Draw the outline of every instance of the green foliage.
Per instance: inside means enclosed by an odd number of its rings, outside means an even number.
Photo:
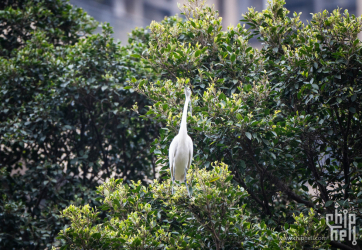
[[[69,249],[296,249],[295,247],[305,245],[305,242],[287,242],[283,237],[295,237],[316,235],[325,229],[325,223],[314,223],[310,230],[305,231],[289,229],[279,233],[267,227],[265,223],[256,223],[244,206],[238,203],[243,203],[247,194],[243,188],[234,185],[231,181],[232,175],[225,164],[214,163],[212,170],[208,171],[204,169],[189,170],[188,175],[193,192],[193,197],[189,200],[185,184],[175,186],[175,194],[171,195],[171,183],[169,179],[161,183],[156,181],[147,187],[135,182],[129,185],[123,184],[121,179],[113,179],[97,188],[102,195],[102,205],[98,208],[106,211],[108,216],[103,222],[99,221],[98,212],[87,205],[81,207],[71,206],[63,211],[63,216],[71,220],[71,226],[60,232],[60,237],[68,243],[62,247]],[[308,224],[315,216],[312,209],[308,217],[296,216],[296,222],[290,226],[294,228],[308,228]],[[327,242],[314,241],[312,247],[328,247]]]
[[[145,98],[127,87],[127,81],[133,77],[138,79],[155,77],[152,73],[144,68],[139,61],[131,56],[143,48],[147,38],[144,30],[140,29],[133,32],[128,47],[122,47],[114,42],[111,36],[112,31],[108,24],[103,25],[102,34],[90,35],[97,24],[80,9],[74,8],[66,1],[8,1],[0,2],[0,23],[3,28],[0,38],[0,166],[1,172],[0,199],[0,248],[9,249],[36,249],[50,247],[56,235],[66,222],[59,219],[59,212],[72,203],[97,205],[95,187],[102,181],[112,176],[122,177],[127,183],[131,179],[146,181],[147,178],[154,178],[155,171],[150,146],[156,131],[156,125],[151,121],[139,118],[138,114],[131,109],[138,102],[140,114],[145,113],[144,105],[150,104]]]
[[[0,48],[0,56],[10,56],[13,51],[25,45],[33,36],[32,32],[36,30],[46,32],[48,41],[56,46],[60,46],[66,44],[73,44],[77,42],[80,36],[90,34],[96,29],[96,23],[93,18],[89,17],[81,8],[74,8],[64,0],[56,0],[52,1],[36,0],[32,1],[24,0],[5,0],[0,2],[0,21],[1,25]]]
[[[333,206],[329,207],[332,203],[341,208],[346,208],[360,217],[361,200],[357,196],[362,184],[361,169],[362,164],[361,137],[361,107],[360,94],[362,90],[361,86],[361,43],[357,37],[358,33],[362,30],[362,19],[349,14],[347,9],[343,13],[339,8],[331,13],[325,11],[313,15],[309,25],[301,25],[296,14],[293,19],[278,16],[270,19],[270,13],[277,11],[272,8],[282,9],[283,0],[270,9],[258,14],[249,13],[244,17],[249,21],[253,21],[254,27],[263,26],[259,31],[265,42],[263,52],[267,58],[267,73],[272,76],[271,87],[279,92],[276,96],[279,100],[275,107],[281,110],[279,122],[282,126],[278,132],[279,142],[290,141],[290,147],[278,146],[281,157],[289,155],[295,170],[290,169],[287,173],[293,173],[291,177],[300,184],[307,183],[319,192],[312,202],[322,211],[333,211]],[[286,31],[281,32],[283,22]],[[283,13],[288,13],[284,8]],[[278,27],[279,31],[272,27]]]
[[[246,200],[254,215],[260,215],[269,226],[280,229],[286,224],[295,221],[293,214],[301,211],[306,215],[311,207],[321,216],[333,212],[335,207],[356,213],[358,226],[362,219],[360,194],[362,186],[361,95],[361,60],[362,46],[356,35],[362,30],[362,19],[339,9],[329,13],[325,11],[313,15],[310,23],[305,25],[300,21],[298,13],[288,18],[289,11],[283,7],[284,1],[280,0],[271,2],[266,10],[258,12],[250,8],[242,20],[250,26],[249,30],[239,24],[235,27],[228,27],[227,31],[221,30],[221,19],[213,9],[205,6],[199,1],[190,1],[181,7],[186,19],[172,18],[159,23],[152,22],[149,47],[142,54],[142,59],[162,75],[159,81],[141,80],[130,83],[140,92],[155,102],[146,115],[165,124],[155,145],[158,162],[167,165],[168,159],[167,154],[169,144],[177,132],[183,101],[183,84],[191,85],[194,93],[192,98],[193,114],[188,119],[189,133],[194,142],[196,166],[210,167],[210,162],[221,161],[229,165],[235,181],[251,195]],[[249,39],[256,34],[264,44],[261,51],[248,46]],[[162,170],[167,173],[167,166]]]
[[[299,249],[337,247],[346,249],[350,242],[309,241],[306,237],[326,237],[325,214],[334,212],[334,207],[346,209],[357,215],[357,231],[361,232],[362,186],[361,104],[362,46],[356,35],[362,30],[362,19],[340,10],[313,14],[310,24],[302,24],[296,12],[291,18],[283,0],[273,1],[262,13],[250,8],[243,19],[249,26],[248,31],[243,24],[222,31],[222,20],[216,11],[197,0],[190,0],[182,6],[184,18],[170,17],[160,23],[152,22],[147,33],[144,29],[133,30],[127,47],[119,47],[110,37],[111,29],[105,24],[102,35],[89,35],[96,24],[80,10],[70,8],[66,1],[37,1],[32,5],[21,2],[6,1],[0,13],[0,22],[15,25],[0,37],[1,46],[0,133],[1,194],[3,198],[0,202],[1,246],[13,248],[43,248],[49,245],[61,225],[57,212],[69,205],[68,200],[81,198],[63,212],[63,216],[71,221],[72,225],[61,232],[60,238],[68,248],[157,249],[161,248],[208,249]],[[148,187],[128,180],[153,175],[156,164],[163,166],[161,174],[167,174],[168,148],[178,129],[184,97],[183,86],[191,85],[193,113],[188,117],[189,133],[195,144],[194,170],[187,174],[193,198],[187,199],[185,185],[179,186],[175,195],[170,196],[170,180],[156,181]],[[98,188],[101,198],[96,200],[91,188],[100,180],[111,177],[111,173],[124,179],[112,179]],[[264,44],[261,50],[251,48],[248,40],[256,34]],[[156,124],[164,124],[158,139],[154,140]],[[153,140],[151,151],[158,157],[154,162],[148,147]],[[44,19],[35,22],[38,11]],[[103,219],[98,209],[109,215]],[[55,26],[44,24],[48,18]],[[293,241],[290,237],[304,237]]]

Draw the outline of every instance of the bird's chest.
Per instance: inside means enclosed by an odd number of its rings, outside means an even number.
[[[180,144],[177,150],[175,157],[175,163],[176,171],[180,173],[181,174],[183,174],[188,163],[189,159],[189,150],[186,146],[186,144]]]

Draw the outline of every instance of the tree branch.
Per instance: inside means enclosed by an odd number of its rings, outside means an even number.
[[[334,247],[341,248],[339,249],[346,250],[356,250],[356,248],[353,248],[341,243],[333,241],[331,241],[330,244]]]
[[[106,155],[105,151],[103,147],[101,138],[98,132],[98,130],[95,124],[94,119],[92,115],[88,109],[88,112],[91,118],[92,124],[93,128],[94,127],[97,138],[97,140],[99,144],[103,157],[104,162],[103,166],[106,170],[108,177],[110,177],[110,175],[108,167],[108,159]]]

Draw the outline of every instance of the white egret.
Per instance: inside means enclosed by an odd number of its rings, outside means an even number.
[[[187,133],[187,108],[190,101],[191,95],[191,89],[185,86],[185,96],[186,98],[184,106],[183,111],[180,129],[178,135],[174,137],[170,145],[169,152],[169,157],[170,169],[172,180],[172,195],[173,193],[173,185],[175,180],[184,181],[189,195],[190,197],[190,193],[187,185],[186,178],[187,171],[191,164],[193,156],[193,143],[191,137]]]

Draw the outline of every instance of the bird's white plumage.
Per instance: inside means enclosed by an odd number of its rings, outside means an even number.
[[[191,164],[193,156],[193,144],[192,139],[188,135],[184,138],[178,134],[173,140],[170,146],[169,155],[169,157],[171,172],[173,175],[173,171],[172,167],[175,167],[175,180],[182,181],[184,181],[185,175],[185,170],[187,171]]]
[[[191,164],[193,156],[193,143],[191,137],[187,133],[187,125],[186,121],[187,115],[187,107],[190,100],[191,95],[191,91],[189,88],[185,88],[185,93],[186,99],[184,107],[180,129],[178,134],[172,141],[170,145],[169,152],[169,161],[172,180],[184,181],[187,187],[186,179],[186,175],[187,171]]]

